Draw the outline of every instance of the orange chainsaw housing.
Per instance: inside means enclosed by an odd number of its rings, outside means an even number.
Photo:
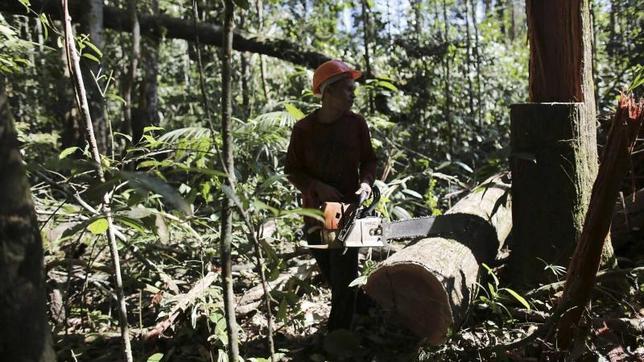
[[[351,204],[336,202],[325,202],[322,206],[324,217],[324,224],[321,232],[322,240],[328,244],[334,242],[337,236],[337,232],[343,225],[342,221],[344,216],[349,214],[355,207],[355,205]]]

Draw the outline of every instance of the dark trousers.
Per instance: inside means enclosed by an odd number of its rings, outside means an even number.
[[[325,250],[311,249],[311,253],[316,260],[323,278],[330,286],[332,295],[331,310],[328,322],[328,330],[331,331],[342,328],[347,329],[351,327],[354,311],[356,295],[355,288],[349,288],[349,284],[358,276],[358,248],[348,248],[346,249],[331,249]],[[315,231],[306,235],[307,242],[312,245],[323,245],[319,231]]]

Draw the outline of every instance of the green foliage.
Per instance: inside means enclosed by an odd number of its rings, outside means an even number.
[[[47,242],[46,262],[48,283],[64,291],[70,320],[80,320],[77,325],[55,325],[56,336],[108,331],[115,326],[105,234],[107,221],[100,214],[103,194],[109,193],[122,258],[128,303],[133,306],[140,296],[141,308],[129,316],[149,328],[164,318],[197,281],[218,267],[219,220],[223,198],[233,196],[238,207],[246,211],[255,229],[267,231],[259,240],[264,257],[263,267],[270,281],[296,266],[283,256],[295,252],[303,215],[320,219],[320,211],[300,208],[299,196],[284,175],[283,162],[293,124],[319,106],[310,89],[312,70],[264,55],[261,70],[258,55],[247,55],[246,74],[242,74],[240,55],[235,52],[233,66],[233,126],[236,190],[227,189],[219,153],[222,147],[218,113],[221,94],[220,61],[213,46],[203,46],[205,88],[213,116],[213,130],[206,120],[194,45],[182,40],[161,38],[158,54],[158,124],[144,128],[142,141],[134,140],[123,120],[126,103],[123,92],[131,59],[129,33],[105,30],[105,46],[99,50],[84,33],[77,32],[76,42],[84,58],[101,65],[92,85],[104,99],[112,152],[103,157],[107,181],[99,183],[87,148],[75,133],[82,133],[59,44],[60,32],[46,14],[32,14],[38,17],[0,16],[0,69],[15,116],[33,188],[34,198]],[[403,6],[401,2],[367,1],[369,64],[375,78],[361,80],[354,108],[367,119],[379,161],[377,185],[383,194],[377,209],[386,219],[402,219],[424,215],[440,215],[477,183],[507,167],[509,136],[509,104],[526,101],[528,80],[525,11],[517,2],[476,2],[465,10],[465,2],[429,0]],[[238,31],[257,39],[281,39],[344,61],[366,70],[362,11],[359,1],[264,0],[261,23],[254,2],[235,0],[246,20]],[[642,91],[641,11],[634,0],[595,3],[598,101],[601,110],[607,110],[619,90]],[[175,347],[161,353],[137,356],[149,360],[197,360],[224,359],[227,339],[219,289],[210,286],[191,302],[171,333]],[[304,334],[316,326],[302,309],[302,299],[319,297],[320,289],[310,281],[310,272],[301,271],[302,279],[293,278],[271,293],[282,333]],[[537,303],[504,286],[485,264],[488,280],[476,303],[497,318],[506,317],[509,304],[535,308]],[[233,223],[234,265],[255,265],[247,226],[236,213]],[[147,104],[143,95],[149,69],[145,57],[154,53],[154,43],[144,37],[142,57],[132,100],[136,120],[143,120],[136,107]],[[334,358],[362,358],[364,339],[345,336],[325,347]],[[159,0],[160,13],[192,20],[190,2]],[[223,8],[222,2],[210,2],[199,15],[202,21],[219,25]],[[256,284],[257,269],[236,274],[237,295]],[[396,350],[391,342],[375,332],[365,337],[373,344]],[[376,263],[368,261],[353,285],[363,284]],[[484,329],[501,331],[505,321],[489,320]],[[151,0],[137,2],[141,14],[153,12]],[[562,267],[546,265],[546,270],[561,279]],[[106,0],[106,6],[122,6],[113,0]],[[74,265],[68,260],[78,260],[84,267]]]
[[[482,306],[490,308],[495,313],[506,312],[509,317],[513,316],[507,308],[504,303],[509,301],[507,297],[509,296],[513,298],[515,302],[518,302],[529,311],[531,308],[527,300],[517,292],[507,287],[500,287],[500,283],[498,278],[492,269],[487,264],[482,263],[483,268],[486,270],[488,279],[490,279],[487,284],[487,288],[482,286],[481,289],[485,295],[479,295],[478,299]]]

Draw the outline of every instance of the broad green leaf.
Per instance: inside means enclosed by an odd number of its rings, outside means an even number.
[[[92,234],[96,235],[100,235],[106,232],[108,228],[108,224],[107,219],[103,218],[101,218],[96,220],[87,226],[87,228]]]
[[[527,310],[530,310],[531,309],[529,304],[526,299],[513,290],[509,288],[503,288],[502,290],[506,291],[511,295],[524,306],[525,306]]]
[[[179,194],[177,190],[160,179],[140,172],[132,172],[120,171],[121,175],[129,181],[132,186],[151,191],[160,195],[170,204],[175,208],[187,215],[192,215],[191,205]]]
[[[59,159],[64,159],[71,155],[72,154],[77,150],[79,150],[79,147],[75,147],[69,147],[63,150],[59,155]]]
[[[285,107],[287,111],[291,116],[297,120],[299,120],[305,117],[305,114],[299,109],[295,106],[289,103],[284,103]]]
[[[162,359],[164,355],[163,353],[156,353],[147,358],[147,362],[160,362]]]

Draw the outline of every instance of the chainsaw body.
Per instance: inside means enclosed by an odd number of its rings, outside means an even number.
[[[379,188],[373,186],[372,200],[368,207],[362,206],[362,202],[352,203],[327,202],[322,205],[324,216],[324,224],[321,231],[322,240],[326,244],[319,248],[376,247],[383,247],[389,239],[407,239],[426,236],[429,234],[435,218],[430,216],[412,219],[389,222],[374,214],[374,210],[380,198]]]

